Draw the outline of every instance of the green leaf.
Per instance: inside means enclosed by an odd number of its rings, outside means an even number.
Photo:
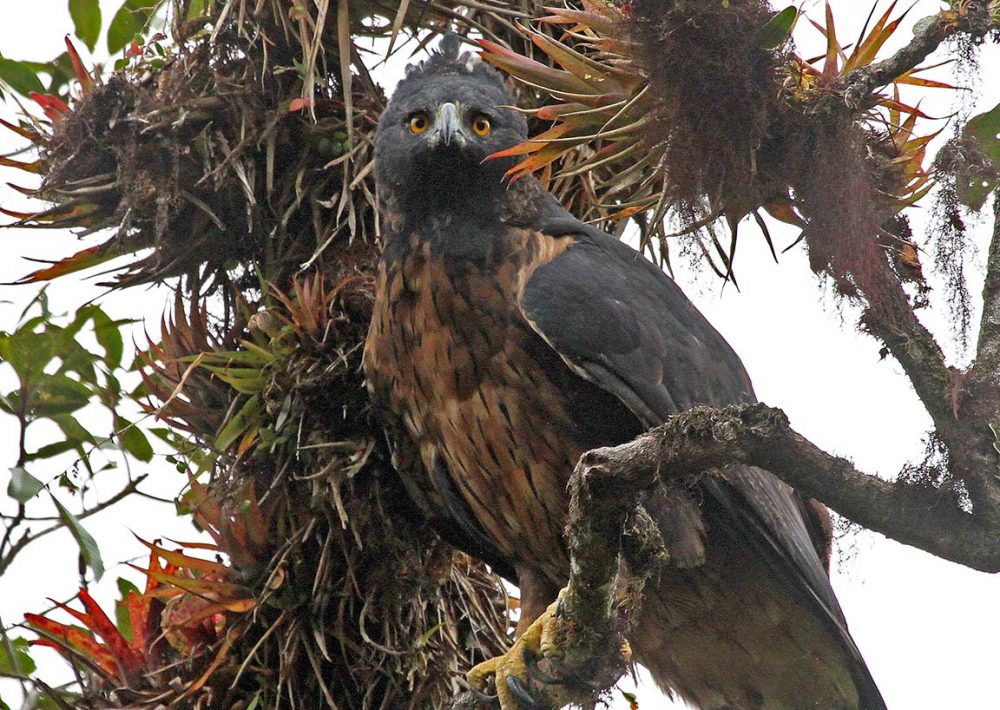
[[[44,92],[53,95],[61,95],[63,89],[76,78],[68,52],[64,52],[49,62],[24,61],[20,63],[36,74],[47,74],[51,80]]]
[[[126,0],[114,16],[108,29],[107,42],[109,53],[114,54],[120,51],[133,40],[137,34],[141,35],[145,29],[153,13],[164,0]]]
[[[114,369],[120,366],[124,350],[121,329],[123,322],[113,321],[101,308],[95,308],[92,313],[95,330],[95,336],[99,344],[105,351],[105,362],[110,369]]]
[[[142,594],[135,584],[124,578],[117,578],[116,583],[122,601],[127,601],[129,593],[134,592],[137,594]]]
[[[960,203],[974,212],[980,211],[997,186],[997,180],[991,177],[975,176],[959,176],[956,182],[957,197]]]
[[[94,436],[86,429],[71,415],[67,414],[55,415],[49,418],[57,424],[67,439],[76,443],[83,443],[92,444],[96,443]]]
[[[67,527],[77,542],[85,564],[93,571],[96,580],[100,580],[104,573],[104,567],[99,548],[95,540],[83,527],[77,518],[73,515],[53,496],[52,499],[58,510],[60,519]]]
[[[191,20],[206,14],[208,8],[208,4],[207,0],[192,0],[188,8],[187,19]]]
[[[216,438],[215,447],[220,450],[224,450],[253,425],[259,424],[261,412],[263,408],[260,396],[255,394],[228,420]]]
[[[964,129],[965,133],[974,137],[979,143],[981,148],[994,164],[996,168],[1000,169],[1000,103],[991,110],[978,115],[970,119]]]
[[[144,433],[135,425],[123,418],[115,416],[115,428],[121,448],[138,460],[144,462],[149,462],[153,456],[153,449]]]
[[[27,455],[26,460],[31,461],[52,457],[71,450],[79,449],[80,442],[68,440],[59,441],[40,447],[38,450]]]
[[[27,678],[36,671],[36,665],[28,652],[29,644],[27,639],[21,638],[9,639],[9,643],[5,640],[0,640],[0,675]]]
[[[34,390],[30,402],[34,415],[48,417],[54,415],[71,413],[83,407],[89,403],[93,393],[87,386],[80,382],[64,375],[57,374],[43,377]]]
[[[18,93],[28,97],[32,92],[44,93],[45,89],[42,83],[34,72],[24,63],[0,57],[0,83],[5,84]]]
[[[22,504],[34,497],[44,486],[43,482],[39,480],[30,474],[21,466],[15,466],[10,469],[11,477],[7,490],[7,495]]]
[[[101,28],[101,13],[99,0],[69,0],[69,11],[74,24],[76,36],[84,42],[90,51],[94,51]]]
[[[35,377],[39,375],[54,356],[54,339],[49,333],[39,333],[31,332],[30,326],[23,326],[13,333],[7,334],[0,334],[0,360],[5,360],[13,367],[21,383],[30,386]]]
[[[977,143],[979,148],[992,164],[993,170],[979,168],[959,170],[955,175],[957,195],[960,202],[975,213],[981,210],[989,196],[998,185],[997,177],[1000,172],[1000,104],[992,109],[969,119],[963,130],[963,137],[972,139]]]
[[[37,698],[33,706],[35,710],[64,710],[68,707],[76,707],[76,700],[80,699],[79,695],[62,690],[52,690],[48,692],[41,693]]]
[[[789,6],[772,17],[757,33],[757,45],[762,49],[771,51],[779,48],[790,36],[798,17],[798,10],[793,6]]]

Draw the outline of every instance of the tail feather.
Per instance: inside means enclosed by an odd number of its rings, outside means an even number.
[[[885,710],[885,704],[849,632],[822,565],[810,544],[799,553],[811,563],[804,574],[801,561],[792,565],[785,545],[775,544],[773,524],[764,528],[729,475],[730,481],[707,480],[701,509],[704,519],[704,564],[687,569],[665,569],[657,581],[648,585],[641,618],[631,642],[639,661],[648,668],[660,687],[678,695],[694,706],[708,710],[728,708],[782,710],[818,708],[825,710]],[[744,469],[752,484],[771,485],[778,482],[764,472]],[[653,510],[654,518],[670,519],[670,510]],[[780,487],[771,493],[784,494]]]

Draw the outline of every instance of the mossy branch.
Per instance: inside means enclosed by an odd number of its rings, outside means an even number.
[[[845,294],[855,287],[865,303],[860,327],[883,342],[902,367],[934,423],[936,434],[948,449],[950,476],[963,484],[970,497],[978,526],[1000,527],[1000,482],[997,478],[989,425],[1000,423],[1000,386],[996,372],[1000,363],[1000,321],[996,280],[1000,265],[995,234],[985,294],[988,310],[984,310],[977,366],[968,373],[947,365],[940,345],[920,321],[903,285],[903,278],[884,260],[867,257],[859,263],[856,245],[839,232],[839,220],[819,224],[834,236],[810,235],[810,250],[820,245],[827,249],[837,283],[846,283]],[[999,29],[995,1],[971,0],[960,8],[943,10],[920,27],[911,41],[888,59],[851,71],[841,81],[840,90],[820,98],[827,108],[838,102],[841,110],[831,112],[835,120],[853,119],[874,105],[882,88],[920,65],[947,40],[961,36],[974,43]],[[886,215],[884,206],[873,205],[868,214],[857,206],[853,209],[867,219],[858,220],[866,232],[874,231]],[[938,548],[886,533],[939,555]],[[868,525],[865,520],[841,509],[856,522]],[[838,207],[825,216],[840,214]],[[957,561],[962,557],[941,555]],[[867,192],[874,194],[875,182]]]
[[[916,68],[948,38],[964,33],[975,40],[979,40],[992,30],[997,29],[997,21],[991,12],[991,0],[970,0],[966,9],[960,13],[953,10],[943,10],[916,31],[911,41],[887,59],[859,68],[847,75],[842,96],[848,108],[855,111],[871,108],[871,98],[877,91],[907,72]]]
[[[878,300],[868,303],[862,318],[862,327],[884,342],[903,368],[932,418],[939,433],[950,447],[955,449],[966,433],[957,424],[955,393],[961,374],[957,369],[946,366],[942,350],[931,334],[918,320],[897,276],[886,266],[872,271],[869,276],[880,283],[859,284],[867,294],[878,293]],[[853,116],[872,107],[880,89],[920,65],[949,38],[964,34],[974,41],[981,40],[989,31],[997,29],[997,20],[990,11],[991,0],[971,0],[963,11],[943,10],[916,31],[911,41],[887,59],[853,70],[844,78],[840,99]]]
[[[863,292],[868,296],[860,322],[862,329],[883,342],[902,367],[942,437],[950,446],[962,437],[954,411],[953,389],[960,375],[959,370],[946,365],[943,351],[931,333],[919,320],[899,278],[886,263],[879,265],[868,272],[860,285]]]
[[[948,37],[958,32],[959,28],[957,24],[948,20],[943,11],[919,31],[915,33],[913,39],[889,58],[857,69],[846,77],[843,99],[848,108],[854,111],[863,111],[871,107],[871,98],[880,88],[889,84],[902,74],[919,66]]]
[[[960,413],[966,435],[957,451],[956,463],[963,464],[967,470],[962,472],[977,514],[980,514],[996,528],[1000,528],[1000,463],[997,458],[998,446],[996,432],[1000,431],[1000,191],[994,194],[994,228],[988,253],[986,274],[983,292],[983,309],[974,365],[963,378],[961,390],[956,392],[956,402],[960,393],[963,397]]]
[[[980,332],[976,350],[976,360],[971,372],[972,379],[991,384],[995,387],[1000,387],[1000,199],[994,199],[994,229],[988,253],[986,275],[983,292],[983,309],[980,327]]]
[[[628,489],[645,490],[659,480],[669,484],[671,480],[699,475],[708,470],[738,463],[766,468],[805,495],[816,498],[843,515],[875,531],[945,558],[983,571],[1000,572],[1000,531],[986,527],[944,492],[926,486],[887,481],[862,473],[848,460],[828,454],[793,430],[783,412],[760,403],[716,409],[701,407],[685,412],[626,445],[589,452],[582,458],[573,478],[586,478],[595,467],[616,471],[614,495],[623,496]]]

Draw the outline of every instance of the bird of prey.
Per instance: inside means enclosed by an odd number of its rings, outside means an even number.
[[[380,120],[375,143],[375,171],[384,239],[373,320],[363,355],[371,398],[390,439],[394,463],[416,503],[446,539],[486,561],[521,588],[520,635],[545,610],[569,577],[569,563],[562,535],[568,508],[567,481],[580,455],[588,449],[624,443],[687,407],[754,402],[751,384],[737,355],[666,275],[629,246],[576,219],[532,178],[504,182],[511,160],[486,157],[526,140],[526,123],[498,72],[461,48],[458,36],[447,36],[427,60],[409,67]],[[701,708],[884,708],[881,696],[848,632],[821,556],[830,540],[821,513],[767,471],[735,465],[680,489],[660,489],[644,503],[670,554],[670,566],[648,584],[631,648],[662,688]],[[503,708],[517,708],[516,677],[495,679]],[[518,665],[487,665],[501,675]]]

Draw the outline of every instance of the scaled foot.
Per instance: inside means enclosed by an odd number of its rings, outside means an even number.
[[[479,664],[470,670],[466,676],[471,686],[480,691],[486,691],[492,678],[501,710],[545,710],[574,700],[574,695],[590,695],[602,688],[561,667],[560,661],[566,654],[558,642],[563,622],[559,609],[560,602],[556,600],[528,627],[507,653]],[[620,650],[627,663],[632,653],[626,642]],[[557,671],[558,675],[553,675],[539,667],[539,661],[547,661],[546,666]],[[532,689],[531,682],[550,687],[540,693],[537,685]]]

